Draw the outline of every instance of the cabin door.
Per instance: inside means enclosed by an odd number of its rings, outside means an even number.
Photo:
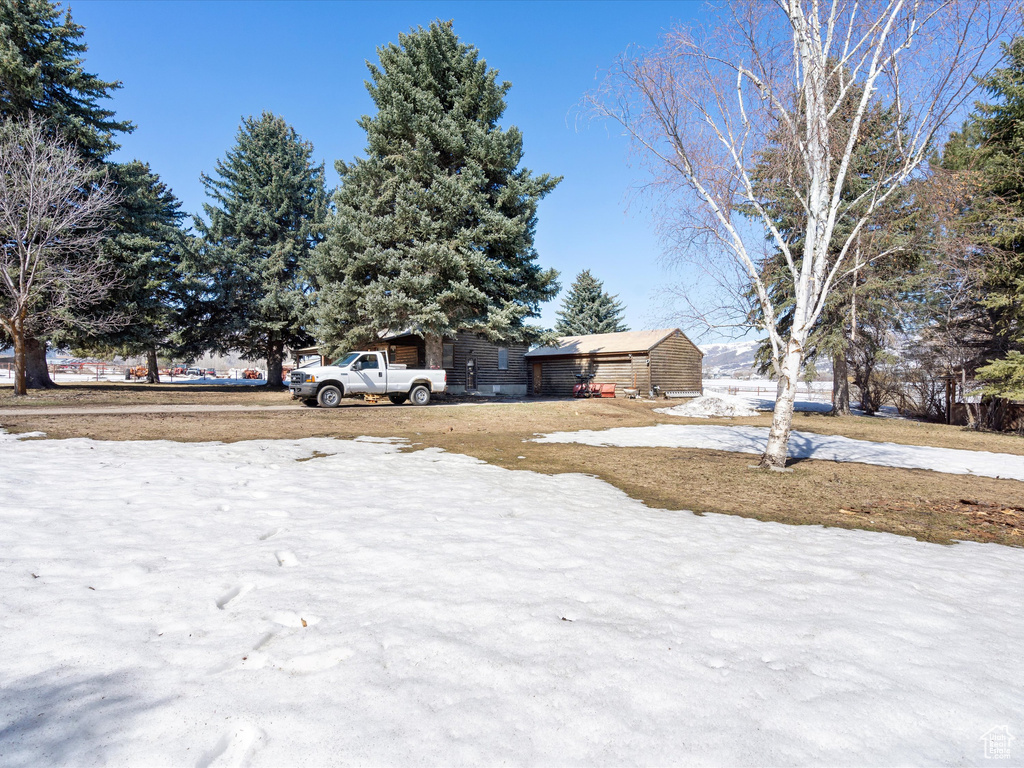
[[[470,358],[467,360],[466,379],[466,386],[467,390],[477,390],[476,375],[476,366],[475,359]]]
[[[534,363],[532,367],[533,387],[533,395],[539,395],[542,393],[542,363]]]

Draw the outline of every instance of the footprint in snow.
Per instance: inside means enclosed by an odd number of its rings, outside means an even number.
[[[258,536],[258,540],[264,541],[273,537],[280,533],[284,529],[278,528],[274,528],[276,529],[269,530]]]
[[[349,658],[353,655],[353,650],[346,648],[333,648],[324,651],[295,657],[277,662],[277,666],[284,671],[303,673],[319,672],[337,666],[340,662]]]
[[[239,585],[230,589],[219,597],[215,602],[218,609],[223,610],[235,599],[243,595],[252,589],[254,585]]]
[[[292,673],[305,674],[324,671],[334,667],[353,656],[354,652],[348,648],[331,648],[317,652],[283,659],[264,651],[254,650],[245,655],[238,663],[229,662],[211,672],[217,674],[233,669],[249,670],[276,669]]]
[[[295,555],[289,550],[283,550],[275,553],[275,556],[280,567],[293,567],[299,565],[299,562]]]
[[[236,768],[246,763],[265,737],[263,731],[251,724],[243,721],[235,724],[230,730],[223,734],[214,747],[203,755],[197,764],[197,768]]]
[[[265,668],[270,662],[270,658],[262,649],[276,637],[277,632],[267,632],[253,645],[251,651],[241,652],[240,657],[236,656],[221,662],[208,670],[209,675],[219,675],[226,672],[239,669],[247,669],[252,670]]]

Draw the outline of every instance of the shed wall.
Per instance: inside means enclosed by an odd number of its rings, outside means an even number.
[[[664,394],[672,392],[702,393],[702,356],[697,347],[682,334],[677,332],[651,350],[651,385],[659,387],[660,393]]]
[[[646,353],[635,353],[630,360],[629,355],[615,355],[606,357],[588,356],[547,356],[533,360],[527,358],[529,393],[555,397],[572,396],[574,386],[578,383],[575,373],[594,373],[594,383],[616,383],[616,397],[625,397],[625,388],[637,388],[641,394],[647,394],[651,386],[650,370]],[[542,385],[539,394],[533,391],[532,364],[542,365]]]

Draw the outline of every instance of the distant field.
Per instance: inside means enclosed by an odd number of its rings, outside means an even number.
[[[372,436],[409,438],[412,451],[429,446],[472,456],[496,465],[551,474],[568,472],[594,474],[653,507],[723,513],[793,524],[814,524],[890,532],[942,543],[958,539],[1024,545],[1024,482],[826,461],[801,460],[790,475],[768,474],[750,469],[751,456],[709,450],[656,448],[605,448],[571,444],[536,444],[530,438],[548,432],[675,423],[769,425],[769,415],[733,420],[688,420],[654,413],[655,404],[620,400],[484,403],[453,407],[370,405],[355,400],[336,410],[308,409],[289,411],[32,415],[32,407],[170,404],[271,406],[292,403],[289,394],[231,387],[108,385],[66,386],[25,399],[0,394],[0,408],[26,405],[24,414],[0,417],[0,426],[12,432],[41,431],[54,438],[85,437],[107,440],[239,441],[253,439]],[[1024,439],[1013,435],[976,432],[960,427],[867,417],[833,418],[813,413],[795,415],[795,430],[868,440],[1024,455]]]

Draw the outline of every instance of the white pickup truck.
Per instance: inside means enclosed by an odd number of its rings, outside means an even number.
[[[404,366],[389,363],[384,352],[354,351],[328,366],[309,366],[291,371],[289,387],[294,399],[301,399],[307,404],[330,408],[337,407],[343,397],[362,395],[386,396],[396,405],[408,400],[415,405],[425,405],[430,402],[432,396],[446,392],[446,372],[442,370],[408,369]]]

